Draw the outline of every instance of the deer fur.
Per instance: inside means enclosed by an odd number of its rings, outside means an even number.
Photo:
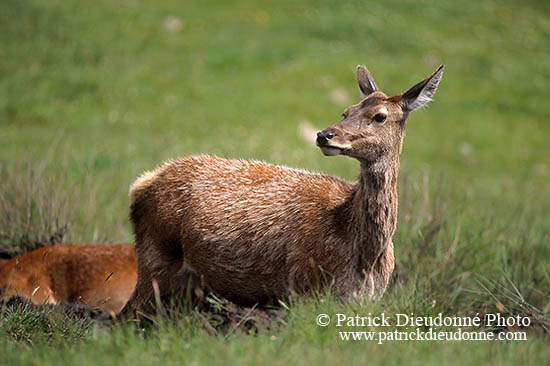
[[[397,220],[397,195],[396,184],[406,120],[410,112],[423,106],[432,98],[443,73],[443,64],[436,72],[404,93],[390,97],[378,90],[375,82],[364,67],[357,67],[357,79],[364,100],[345,109],[342,121],[318,133],[317,144],[325,155],[346,155],[361,162],[358,182],[347,182],[338,178],[256,161],[232,160],[203,155],[175,159],[145,173],[135,181],[130,190],[130,217],[133,225],[137,252],[138,280],[136,288],[125,310],[131,312],[152,310],[155,295],[154,286],[158,285],[158,293],[164,301],[193,293],[200,298],[206,289],[240,304],[262,303],[274,299],[283,299],[291,293],[306,293],[330,284],[337,295],[380,297],[384,292],[394,268],[393,236]]]
[[[10,259],[0,262],[0,298],[7,300],[12,297],[17,296],[29,299],[36,305],[47,304],[84,304],[93,309],[98,308],[115,315],[123,308],[133,292],[137,279],[136,258],[134,245],[57,245],[41,248]]]

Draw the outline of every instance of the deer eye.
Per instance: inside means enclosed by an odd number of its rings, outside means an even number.
[[[379,113],[374,116],[374,121],[379,122],[377,123],[381,123],[385,121],[387,117],[386,115],[382,113]]]

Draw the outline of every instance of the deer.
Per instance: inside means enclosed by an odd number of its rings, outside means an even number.
[[[286,299],[293,294],[308,294],[328,286],[337,297],[377,299],[384,294],[394,268],[394,247],[392,239],[397,223],[398,198],[396,185],[406,123],[409,113],[430,103],[445,70],[442,64],[435,72],[403,93],[390,97],[380,91],[368,70],[363,66],[357,66],[357,79],[362,101],[345,109],[339,122],[317,133],[316,144],[325,156],[343,155],[358,160],[360,169],[357,182],[349,182],[335,177],[253,160],[231,160],[215,156],[199,155],[173,159],[138,177],[130,187],[130,214],[136,246],[138,277],[136,287],[122,314],[135,315],[139,312],[155,311],[156,304],[177,299],[194,300],[212,292],[240,305],[264,304]]]
[[[113,316],[117,315],[125,305],[133,292],[137,279],[136,253],[132,244],[103,245],[75,245],[59,244],[41,248],[4,261],[0,261],[0,298],[6,301],[14,297],[21,297],[31,301],[36,305],[51,304],[51,305],[68,304],[82,305],[94,309],[99,309]]]

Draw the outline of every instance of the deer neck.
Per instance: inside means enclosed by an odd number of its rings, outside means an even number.
[[[399,157],[395,156],[372,162],[361,161],[361,167],[359,180],[353,195],[352,206],[352,219],[350,223],[354,232],[355,252],[359,254],[358,259],[359,271],[365,273],[371,273],[377,261],[388,247],[396,227],[397,215],[397,195],[396,184],[399,162]]]

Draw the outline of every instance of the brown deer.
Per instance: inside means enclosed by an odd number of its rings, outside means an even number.
[[[396,182],[406,120],[410,112],[424,106],[432,99],[443,73],[443,64],[436,72],[404,93],[390,97],[379,90],[365,67],[357,67],[357,77],[363,100],[345,109],[342,120],[317,134],[317,145],[326,156],[343,155],[356,159],[361,163],[358,182],[347,182],[334,177],[255,161],[231,160],[203,155],[175,159],[139,177],[130,188],[130,215],[134,230],[138,265],[138,281],[134,292],[124,312],[152,311],[154,296],[160,296],[163,301],[195,293],[199,298],[205,288],[239,304],[262,303],[271,299],[283,299],[291,293],[307,293],[330,283],[336,295],[380,297],[384,292],[394,268],[394,250],[392,241],[397,219],[397,199]]]
[[[93,309],[97,308],[112,314],[117,314],[123,308],[133,292],[137,280],[136,257],[133,245],[60,245],[41,248],[10,259],[0,262],[0,297],[4,300],[17,296],[29,299],[35,304],[81,304],[86,305]]]

